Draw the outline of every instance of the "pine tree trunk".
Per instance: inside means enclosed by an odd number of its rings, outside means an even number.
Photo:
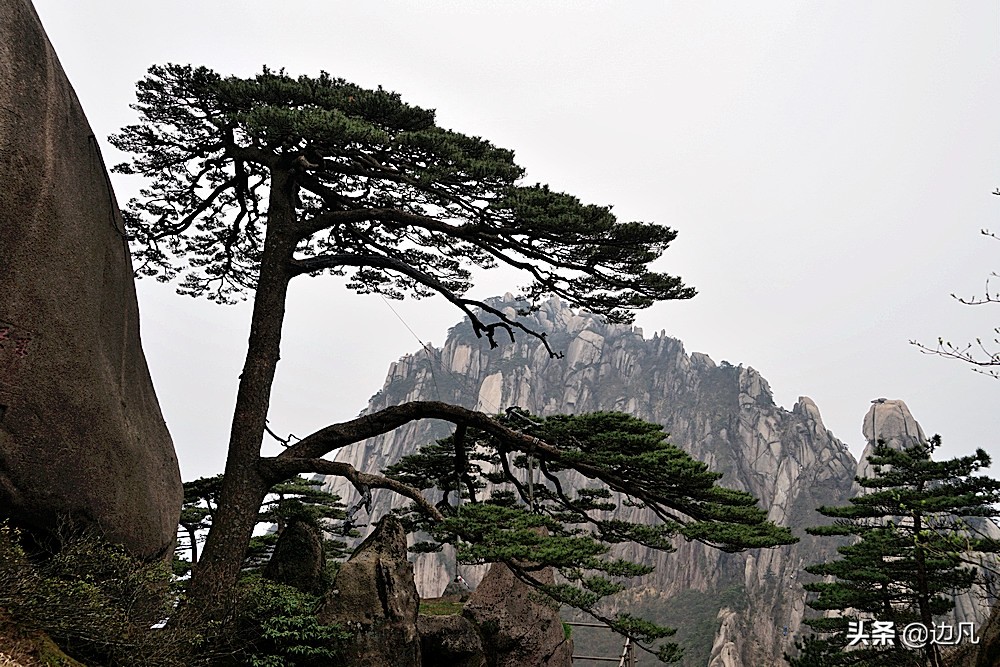
[[[206,618],[218,618],[232,600],[245,555],[258,517],[258,511],[272,483],[259,470],[260,451],[268,412],[271,390],[280,354],[280,341],[290,275],[289,266],[296,244],[292,229],[295,220],[294,201],[294,185],[288,173],[276,169],[272,171],[266,234],[254,304],[246,361],[241,375],[232,425],[226,466],[217,509],[198,564],[194,569],[189,587],[189,611]]]
[[[930,595],[928,583],[928,577],[924,550],[920,542],[920,534],[923,529],[922,513],[916,511],[913,517],[913,527],[916,544],[914,552],[917,572],[918,607],[922,623],[929,633],[933,633],[933,619],[930,606]],[[929,666],[934,667],[941,667],[940,656],[935,643],[928,643],[925,649]],[[918,490],[923,490],[922,483]]]
[[[190,545],[190,552],[192,567],[197,564],[198,560],[197,533],[195,529],[189,526],[186,529],[189,535]]]

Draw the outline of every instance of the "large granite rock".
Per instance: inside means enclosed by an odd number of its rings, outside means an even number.
[[[0,329],[0,514],[33,531],[49,529],[61,515],[96,526],[135,554],[149,557],[171,553],[183,493],[175,453],[156,399],[140,343],[137,305],[130,257],[120,216],[95,137],[29,0],[4,0],[0,5]]]
[[[519,580],[508,567],[495,562],[463,608],[463,615],[470,619],[480,630],[488,667],[568,667],[572,665],[573,641],[567,638],[556,606],[535,590]],[[537,578],[545,584],[555,583],[551,567],[536,573]]]
[[[911,413],[907,405],[901,400],[879,398],[872,401],[872,405],[865,417],[862,426],[862,431],[867,443],[857,468],[857,477],[873,477],[873,471],[868,459],[877,443],[881,442],[894,449],[901,450],[918,445],[927,441],[924,432]]]
[[[481,638],[475,625],[466,617],[457,615],[419,615],[417,626],[421,641],[421,652],[422,664],[426,667],[486,667],[487,663]]]
[[[406,535],[398,519],[390,515],[380,520],[375,529],[338,571],[332,590],[326,595],[318,616],[321,623],[342,625],[355,634],[346,659],[347,664],[369,667],[421,667],[420,639],[417,628],[419,601],[414,583],[412,566],[407,559]]]

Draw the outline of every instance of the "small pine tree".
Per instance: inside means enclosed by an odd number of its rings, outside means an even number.
[[[246,553],[244,566],[257,567],[269,557],[278,536],[291,518],[305,519],[317,525],[329,534],[337,534],[344,528],[345,508],[338,495],[322,490],[322,482],[295,476],[287,479],[273,486],[258,511],[257,524],[275,525],[275,530],[253,537]],[[175,558],[175,570],[180,574],[187,571],[198,559],[199,532],[211,527],[223,479],[221,474],[184,483],[185,500],[180,517],[178,532],[184,534],[184,541],[178,547],[178,554],[190,559]],[[328,559],[339,559],[347,554],[344,540],[324,539],[324,546]]]
[[[907,646],[900,633],[909,623],[920,623],[930,631],[935,618],[952,610],[955,595],[968,591],[976,581],[984,556],[1000,553],[1000,542],[973,529],[974,521],[994,517],[1000,497],[1000,482],[977,474],[990,465],[990,457],[980,448],[974,455],[936,462],[931,456],[940,443],[939,435],[927,442],[898,451],[880,443],[869,458],[875,475],[856,480],[867,492],[849,500],[851,505],[819,508],[820,513],[835,520],[833,524],[806,529],[811,535],[855,537],[856,542],[838,549],[842,559],[806,567],[807,572],[833,580],[807,584],[805,589],[819,595],[807,604],[814,610],[840,614],[805,621],[822,636],[809,638],[799,645],[800,655],[789,660],[794,667],[833,665],[942,665],[940,651],[933,642],[918,650]],[[850,646],[849,626],[875,620],[893,623],[893,632],[886,643]]]

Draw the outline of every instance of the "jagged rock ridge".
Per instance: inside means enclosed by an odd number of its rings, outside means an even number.
[[[813,509],[824,504],[844,504],[851,495],[856,463],[845,446],[824,427],[816,404],[803,396],[790,412],[774,404],[767,382],[752,368],[715,363],[705,354],[688,354],[680,341],[659,333],[648,340],[637,327],[606,324],[592,315],[574,311],[558,300],[549,300],[534,316],[534,326],[546,332],[554,349],[566,351],[563,359],[551,359],[537,340],[525,337],[494,350],[474,337],[467,322],[452,329],[442,349],[427,348],[391,364],[384,387],[370,400],[369,412],[410,400],[443,400],[494,413],[514,405],[538,414],[579,413],[600,410],[620,410],[664,425],[671,441],[724,474],[722,483],[755,494],[774,521],[798,529],[823,520]],[[741,666],[779,664],[783,650],[790,650],[806,608],[800,573],[804,565],[836,555],[831,542],[804,536],[798,545],[743,554],[724,554],[695,543],[679,543],[676,553],[663,554],[637,548],[621,549],[622,555],[654,564],[657,570],[617,599],[620,606],[692,630],[678,637],[689,644],[687,664]],[[365,470],[379,470],[421,445],[450,432],[445,424],[420,422],[341,451],[338,458]],[[450,553],[420,557],[415,564],[417,586],[423,596],[439,596],[455,572]],[[335,478],[329,487],[347,498],[354,492]],[[384,496],[376,500],[376,516],[395,500]],[[472,582],[482,575],[465,567],[461,573]],[[509,294],[501,303],[514,308]]]

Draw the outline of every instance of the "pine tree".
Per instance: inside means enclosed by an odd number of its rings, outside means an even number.
[[[124,213],[140,275],[181,280],[180,291],[226,303],[252,292],[254,303],[246,361],[240,378],[223,481],[211,528],[190,584],[188,609],[219,619],[238,578],[262,502],[273,485],[301,473],[343,476],[365,497],[379,487],[409,498],[430,521],[443,522],[447,517],[410,484],[327,458],[339,449],[422,418],[443,420],[501,441],[506,452],[544,456],[549,470],[572,469],[652,510],[663,527],[636,528],[607,524],[609,534],[656,544],[678,525],[678,512],[699,520],[742,523],[744,531],[691,523],[689,537],[730,549],[779,544],[791,538],[722,490],[690,499],[676,488],[642,476],[643,457],[615,459],[615,433],[593,450],[570,450],[518,430],[489,415],[438,402],[409,402],[321,429],[270,457],[260,456],[272,386],[279,358],[287,291],[293,279],[324,274],[347,277],[347,289],[394,298],[440,295],[466,314],[476,335],[496,347],[498,335],[538,337],[551,356],[559,356],[545,336],[520,319],[546,296],[555,295],[614,322],[630,322],[634,311],[662,300],[690,298],[695,293],[677,277],[649,270],[677,234],[663,224],[619,221],[608,206],[589,205],[542,184],[526,185],[510,150],[437,126],[433,111],[405,104],[395,92],[365,89],[328,75],[296,77],[266,69],[253,78],[224,77],[204,67],[154,66],[137,87],[139,122],[112,138],[112,143],[134,157],[115,171],[151,179]],[[515,267],[529,277],[522,312],[516,315],[467,296],[473,269]],[[725,516],[713,515],[720,503],[727,506]]]
[[[507,439],[476,429],[460,429],[457,434],[422,447],[384,471],[386,478],[420,491],[424,498],[439,496],[433,517],[421,503],[413,503],[404,518],[411,529],[427,531],[433,539],[415,546],[417,551],[436,551],[446,544],[456,545],[461,560],[470,563],[504,562],[522,581],[539,589],[556,602],[581,609],[634,641],[652,643],[675,634],[673,630],[624,613],[610,618],[598,608],[603,599],[624,589],[628,579],[650,573],[652,567],[607,555],[612,545],[629,542],[668,552],[674,550],[674,537],[695,539],[728,552],[795,542],[789,530],[770,523],[751,495],[716,485],[721,476],[666,441],[662,427],[618,412],[537,418],[513,409],[496,421],[538,444],[528,456],[510,448]],[[351,528],[338,497],[321,490],[317,481],[294,477],[273,487],[258,512],[258,524],[283,525],[294,517],[323,523],[326,532],[342,532]],[[186,483],[185,514],[195,512],[210,526],[222,481],[221,475]],[[603,483],[579,488],[574,460],[587,461],[584,470],[614,470],[631,474],[627,487],[619,481],[614,494]],[[274,547],[278,531],[253,537],[243,565],[244,571],[258,568]],[[621,506],[644,505],[660,518],[656,526],[615,517]],[[682,656],[677,644],[660,642],[655,648],[644,647],[666,663]],[[535,578],[539,567],[556,567],[567,583],[549,586]],[[327,543],[327,556],[334,559],[347,555],[344,542]]]
[[[190,566],[197,563],[199,554],[198,545],[200,540],[199,533],[211,528],[211,518],[217,504],[219,492],[221,488],[221,475],[210,477],[203,477],[183,484],[184,498],[178,525],[179,538],[175,551],[177,557],[187,552],[188,560],[175,558],[175,567],[179,567],[179,572],[187,572]]]
[[[941,665],[940,649],[930,641],[921,650],[908,645],[901,632],[910,623],[919,623],[932,634],[935,618],[954,608],[953,596],[968,591],[977,581],[978,567],[991,561],[983,559],[1000,552],[1000,542],[979,532],[975,525],[996,515],[995,503],[1000,502],[1000,482],[978,474],[990,465],[990,457],[980,448],[974,455],[936,462],[931,457],[941,440],[937,435],[928,442],[898,451],[880,443],[869,458],[874,475],[856,480],[866,492],[850,500],[851,505],[819,508],[820,513],[835,520],[833,524],[807,529],[813,535],[854,537],[857,541],[838,549],[842,559],[806,567],[807,572],[834,580],[806,584],[806,589],[819,595],[807,604],[819,612],[837,611],[841,614],[805,621],[822,636],[809,638],[800,646],[801,654],[790,661],[793,666],[822,665]],[[886,642],[850,645],[849,630],[856,630],[860,621],[870,626],[874,620],[893,623]]]
[[[668,442],[661,426],[620,413],[608,412],[540,418],[512,409],[503,419],[553,448],[540,447],[526,454],[511,450],[502,439],[472,428],[423,447],[384,471],[387,476],[439,497],[436,507],[445,519],[431,522],[418,506],[412,506],[408,518],[412,528],[424,530],[433,538],[417,547],[432,552],[447,543],[456,546],[459,559],[468,563],[504,562],[523,581],[540,589],[557,602],[582,610],[622,634],[647,644],[672,635],[674,631],[624,613],[611,617],[601,611],[602,599],[626,589],[628,579],[650,573],[652,567],[608,555],[612,545],[630,543],[668,552],[674,550],[675,537],[697,540],[727,551],[795,542],[788,529],[773,526],[750,494],[716,485],[721,476]],[[619,486],[614,494],[603,484],[581,484],[588,469],[628,474],[628,484]],[[621,519],[621,508],[644,505],[658,518],[656,524]],[[642,646],[666,662],[680,658],[678,645],[664,642],[654,649]],[[544,586],[535,576],[542,567],[556,567],[564,583]],[[642,501],[639,489],[658,498],[658,502]],[[585,469],[574,468],[569,462],[585,462]]]
[[[294,477],[273,485],[257,512],[256,525],[274,526],[274,530],[251,538],[242,567],[258,566],[268,558],[280,533],[292,518],[304,519],[316,525],[328,535],[350,532],[350,527],[344,525],[345,507],[337,495],[323,490],[321,481]],[[184,531],[184,541],[178,545],[178,554],[187,552],[188,560],[179,559],[175,561],[175,568],[180,574],[198,563],[199,533],[211,528],[223,482],[223,475],[215,475],[184,483],[184,501],[179,522],[179,532]],[[327,538],[323,541],[328,559],[338,559],[346,555],[346,544],[343,540]]]

